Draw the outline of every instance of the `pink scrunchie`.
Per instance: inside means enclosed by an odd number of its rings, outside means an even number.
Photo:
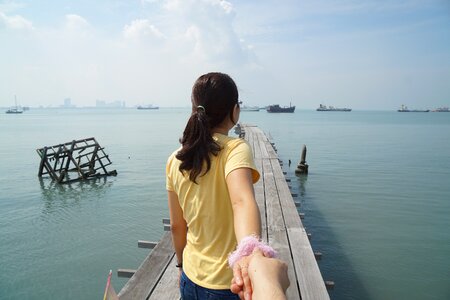
[[[244,257],[248,256],[252,254],[255,248],[259,248],[263,253],[265,257],[272,258],[276,256],[276,251],[271,247],[265,243],[254,236],[247,236],[240,241],[238,245],[236,250],[231,253],[228,258],[229,267],[233,268],[234,264]]]

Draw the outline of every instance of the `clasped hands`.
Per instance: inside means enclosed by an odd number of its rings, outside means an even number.
[[[265,257],[261,249],[255,248],[251,255],[241,258],[233,267],[233,277],[230,288],[233,293],[239,295],[240,299],[250,300],[279,299],[286,299],[285,294],[286,290],[290,284],[287,272],[287,265],[283,262],[277,259]]]

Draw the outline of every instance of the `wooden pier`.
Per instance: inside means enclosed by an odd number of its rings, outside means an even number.
[[[287,299],[312,299],[317,300],[330,299],[327,290],[316,261],[316,257],[311,247],[308,235],[300,219],[293,196],[290,191],[279,160],[274,147],[266,136],[258,127],[249,125],[241,125],[242,136],[251,144],[254,155],[256,165],[261,174],[261,178],[255,185],[255,193],[261,214],[262,226],[262,238],[278,251],[279,257],[288,264],[289,277],[291,284],[287,291]],[[131,277],[119,294],[120,300],[131,299],[180,299],[177,280],[178,272],[175,255],[172,245],[170,232],[165,232],[160,242],[156,245],[137,270],[119,270],[119,275]],[[154,244],[139,240],[140,247],[151,248]],[[170,225],[164,224],[165,230],[170,230]],[[168,223],[164,219],[162,223]]]

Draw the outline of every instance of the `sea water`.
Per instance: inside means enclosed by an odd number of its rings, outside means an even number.
[[[113,285],[118,292],[127,280],[115,276],[118,268],[136,269],[149,252],[145,249],[138,249],[138,239],[157,241],[163,234],[162,218],[168,217],[164,176],[166,159],[179,145],[178,141],[190,112],[188,108],[162,108],[158,110],[115,109],[34,109],[19,115],[0,114],[0,299],[101,299],[109,270],[114,270]],[[301,203],[300,211],[305,213],[304,225],[312,236],[312,248],[324,254],[319,263],[324,279],[334,281],[336,285],[330,293],[332,299],[450,299],[450,113],[401,113],[385,111],[322,112],[298,110],[292,114],[271,114],[264,112],[241,112],[241,122],[258,125],[274,142],[292,188]],[[59,185],[46,178],[40,180],[37,175],[40,159],[35,149],[87,137],[95,137],[114,163],[107,168],[117,170],[118,176],[67,185]],[[294,173],[304,143],[307,147],[308,175],[298,177]]]

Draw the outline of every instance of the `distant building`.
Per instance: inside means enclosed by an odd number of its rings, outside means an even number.
[[[125,102],[126,101],[121,101],[119,100],[111,102],[107,102],[102,100],[96,100],[96,107],[101,108],[122,108],[126,107]]]
[[[65,108],[73,108],[77,106],[71,104],[71,98],[66,98],[64,100],[64,104],[60,106],[62,107]]]

